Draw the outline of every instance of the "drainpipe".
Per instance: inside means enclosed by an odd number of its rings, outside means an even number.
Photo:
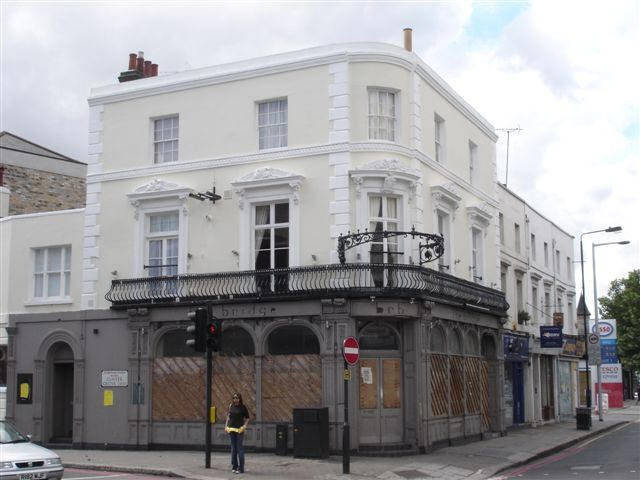
[[[136,448],[139,449],[140,447],[139,439],[140,433],[140,414],[141,380],[141,355],[142,337],[145,332],[144,327],[138,328],[137,343],[137,367],[136,390]]]

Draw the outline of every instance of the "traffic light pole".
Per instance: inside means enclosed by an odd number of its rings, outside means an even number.
[[[212,427],[210,418],[211,414],[212,398],[211,394],[212,384],[212,367],[213,353],[211,347],[207,345],[206,355],[207,353],[206,382],[206,403],[205,426],[205,447],[206,451],[205,464],[205,468],[211,468],[211,431]]]
[[[206,355],[207,359],[206,374],[206,403],[205,426],[205,447],[206,451],[205,464],[205,468],[211,468],[211,432],[212,428],[211,419],[212,395],[211,396],[212,386],[212,374],[213,352],[209,340],[206,343]],[[212,317],[212,304],[207,304],[207,314],[208,322]]]

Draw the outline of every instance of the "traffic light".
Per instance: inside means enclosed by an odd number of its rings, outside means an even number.
[[[220,342],[222,331],[222,324],[220,320],[216,319],[211,319],[207,325],[207,346],[212,350],[210,351],[216,352],[220,350]]]
[[[187,316],[193,323],[186,328],[187,336],[186,345],[193,348],[197,352],[206,352],[207,332],[207,308],[199,308],[194,311],[189,312]]]

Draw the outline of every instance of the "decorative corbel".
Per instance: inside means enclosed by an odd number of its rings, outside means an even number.
[[[238,206],[241,210],[244,208],[245,190],[244,188],[238,188],[240,189],[235,189],[234,192],[238,197]]]

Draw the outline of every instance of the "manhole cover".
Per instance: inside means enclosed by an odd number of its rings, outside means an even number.
[[[423,472],[416,470],[406,470],[402,471],[394,471],[393,473],[406,479],[425,479],[434,478],[429,475]]]

